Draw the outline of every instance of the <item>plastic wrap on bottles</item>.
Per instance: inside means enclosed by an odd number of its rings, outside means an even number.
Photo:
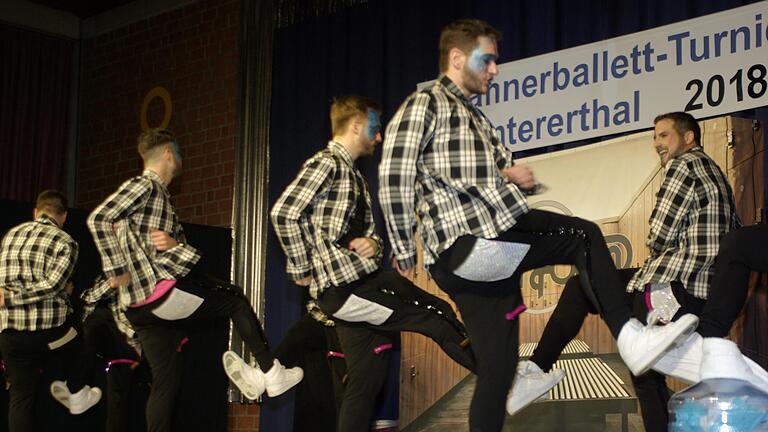
[[[768,432],[768,389],[763,390],[746,381],[727,378],[705,380],[676,394],[669,400],[668,407],[670,414],[669,432]]]

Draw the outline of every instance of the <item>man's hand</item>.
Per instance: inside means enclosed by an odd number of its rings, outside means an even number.
[[[409,268],[404,270],[400,268],[399,263],[396,258],[392,257],[392,262],[391,264],[393,268],[395,268],[398,273],[402,276],[411,280],[413,280],[416,275],[415,270],[415,266]]]
[[[513,183],[519,187],[523,191],[529,190],[535,187],[536,181],[532,172],[526,165],[516,165],[512,167],[503,168],[501,171],[502,174],[508,181]]]
[[[4,306],[4,298],[5,290],[4,288],[0,288],[0,307]]]
[[[349,242],[349,249],[366,258],[371,258],[376,254],[378,247],[378,243],[371,238],[365,237],[358,237]]]
[[[178,245],[178,242],[164,231],[156,230],[151,232],[151,238],[157,250],[163,252],[173,248]]]
[[[296,281],[294,283],[299,286],[306,287],[310,285],[312,278],[311,276],[308,276],[304,278]]]
[[[128,273],[124,273],[122,274],[111,278],[110,282],[110,286],[113,288],[118,288],[122,286],[126,286],[130,283],[131,279],[130,274]]]

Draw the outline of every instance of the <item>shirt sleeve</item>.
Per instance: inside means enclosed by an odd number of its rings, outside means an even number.
[[[128,217],[146,204],[152,189],[151,180],[138,177],[125,183],[93,211],[88,218],[87,223],[102,260],[103,271],[108,278],[114,277],[128,271],[128,266],[124,256],[120,252],[118,240],[113,228],[113,224]]]
[[[688,215],[688,211],[695,201],[694,182],[686,163],[679,159],[674,159],[669,162],[669,165],[657,196],[656,204],[650,218],[650,231],[647,243],[652,255],[660,252],[676,244],[678,236]]]
[[[302,168],[298,175],[289,185],[281,195],[273,207],[270,214],[273,225],[279,241],[287,257],[287,274],[292,280],[297,281],[311,276],[311,264],[309,254],[310,247],[302,234],[301,225],[301,219],[307,216],[313,199],[330,187],[335,171],[335,162],[327,157],[316,157],[309,160]]]
[[[435,111],[430,93],[420,92],[409,98],[399,109],[387,127],[383,147],[382,159],[379,168],[379,199],[394,255],[401,269],[412,268],[416,263],[416,247],[414,236],[416,226],[415,199],[416,165],[424,144],[431,138],[431,133],[434,129]]]

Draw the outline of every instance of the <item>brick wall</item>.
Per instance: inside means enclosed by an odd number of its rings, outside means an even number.
[[[183,173],[170,187],[180,219],[185,222],[228,227],[231,223],[234,176],[235,133],[238,103],[240,0],[203,0],[83,41],[82,48],[81,107],[78,158],[77,207],[88,210],[95,207],[125,180],[141,172],[142,164],[135,147],[135,138],[141,130],[140,111],[147,93],[158,85],[170,93],[172,109],[168,127],[178,135],[183,157]],[[235,432],[258,432],[259,405],[230,404],[229,409],[229,430]],[[146,117],[150,126],[159,126],[165,114],[163,102],[156,97],[149,105]]]
[[[260,405],[254,404],[249,404],[245,405],[239,404],[230,404],[228,412],[229,419],[228,432],[255,432],[259,431],[259,423]]]
[[[141,172],[141,161],[135,149],[135,138],[141,130],[140,111],[147,92],[160,85],[170,93],[172,112],[168,127],[178,135],[183,157],[184,173],[170,185],[181,221],[217,226],[229,226],[231,222],[234,175],[234,144],[238,99],[240,0],[204,0],[83,41],[82,54],[81,109],[79,142],[77,207],[91,210],[126,179]],[[148,106],[146,118],[150,127],[160,125],[166,111],[161,98],[154,98]]]

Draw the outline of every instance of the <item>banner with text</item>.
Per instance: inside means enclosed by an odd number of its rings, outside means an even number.
[[[711,116],[768,105],[768,1],[754,4],[616,38],[500,65],[498,75],[490,85],[487,94],[473,96],[470,100],[488,116],[495,126],[500,139],[514,151],[518,151],[651,127],[655,115],[672,111],[687,111],[699,119]],[[421,83],[418,87],[422,88],[429,83]]]

